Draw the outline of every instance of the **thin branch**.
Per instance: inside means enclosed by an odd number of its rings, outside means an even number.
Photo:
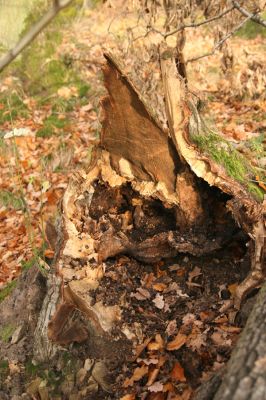
[[[232,0],[232,2],[235,8],[246,17],[247,17],[256,23],[261,25],[266,28],[266,21],[257,14],[252,14],[242,7],[236,0]]]
[[[180,25],[179,27],[169,32],[165,33],[151,26],[150,25],[149,29],[145,35],[138,36],[138,37],[134,39],[134,41],[140,38],[148,36],[149,33],[153,32],[158,34],[162,36],[164,39],[181,31],[188,28],[196,28],[201,26],[212,22],[221,18],[229,13],[235,9],[235,6],[232,6],[232,7],[213,17],[198,23],[184,24]]]
[[[216,50],[220,48],[226,40],[227,40],[239,30],[247,21],[251,19],[250,17],[247,17],[238,25],[218,42],[216,43],[211,51],[200,56],[192,58],[187,60],[186,63],[193,62],[197,61],[203,58],[213,55],[216,51]]]
[[[53,7],[49,9],[39,21],[34,25],[31,28],[19,41],[13,49],[12,49],[0,59],[0,72],[2,72],[4,68],[8,66],[21,52],[24,48],[28,46],[41,31],[49,24],[60,11],[68,6],[73,0],[58,1],[60,0],[53,0]]]
[[[165,36],[163,37],[165,38],[178,32],[188,28],[196,28],[203,25],[210,23],[221,18],[229,13],[235,9],[235,6],[232,6],[232,7],[213,17],[198,23],[185,24],[171,31],[161,35]],[[159,33],[158,30],[157,33]]]

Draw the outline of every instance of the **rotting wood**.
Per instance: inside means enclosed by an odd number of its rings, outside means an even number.
[[[88,170],[76,172],[64,195],[61,233],[63,237],[57,259],[57,284],[48,293],[36,332],[37,349],[44,347],[43,358],[54,354],[48,347],[59,348],[49,343],[48,338],[60,345],[100,338],[100,342],[107,342],[110,347],[117,345],[129,350],[138,339],[138,327],[125,323],[119,302],[107,306],[102,300],[96,302],[92,295],[100,286],[105,273],[105,262],[119,255],[125,255],[141,262],[155,263],[183,252],[193,256],[209,254],[220,248],[224,248],[242,233],[247,243],[248,237],[245,232],[252,236],[256,255],[253,259],[253,275],[245,283],[245,287],[238,299],[248,290],[261,282],[262,275],[265,228],[262,205],[252,198],[241,185],[231,179],[222,168],[198,152],[189,137],[189,124],[197,125],[197,110],[189,102],[183,82],[178,78],[174,69],[174,59],[164,53],[160,56],[166,93],[170,135],[162,129],[115,59],[110,54],[106,56],[107,62],[104,72],[106,84],[109,94],[102,102],[104,110],[103,129],[100,146],[94,153],[93,160]],[[78,313],[86,322],[75,322],[74,313]],[[113,361],[114,354],[107,354],[106,361]],[[208,186],[219,187],[215,191]],[[218,215],[213,210],[219,210]]]
[[[169,49],[162,45],[160,52],[161,67],[164,86],[166,104],[166,108],[170,134],[176,147],[179,156],[185,160],[194,174],[198,177],[203,179],[211,186],[215,186],[232,197],[232,200],[227,202],[227,207],[231,212],[238,224],[251,236],[254,241],[255,250],[253,256],[251,273],[237,289],[235,300],[236,307],[239,307],[242,300],[247,293],[262,282],[265,277],[263,259],[262,253],[265,246],[265,201],[264,205],[257,202],[240,183],[228,176],[223,167],[200,153],[192,142],[190,136],[190,125],[193,125],[193,129],[202,132],[201,120],[192,98],[189,94],[184,81],[176,72],[175,60],[173,54]]]
[[[151,112],[144,104],[133,85],[124,75],[117,61],[110,55],[106,55],[107,63],[104,71],[106,84],[110,95],[101,102],[104,109],[103,129],[101,140],[101,148],[95,152],[94,160],[88,172],[79,174],[69,186],[64,196],[63,207],[66,236],[59,265],[68,299],[79,309],[88,314],[97,327],[107,332],[120,317],[119,308],[106,311],[100,303],[92,306],[89,292],[97,287],[103,274],[101,262],[123,252],[143,261],[158,261],[164,257],[172,257],[180,251],[198,255],[213,251],[226,243],[224,236],[212,237],[209,245],[204,234],[194,243],[189,236],[190,227],[194,225],[194,235],[197,235],[197,226],[202,225],[203,217],[209,219],[202,207],[202,199],[198,187],[198,176],[230,195],[243,199],[246,215],[239,206],[237,223],[242,223],[248,234],[252,232],[252,218],[258,217],[260,206],[240,185],[232,181],[221,168],[199,154],[188,138],[189,119],[193,117],[189,107],[183,82],[176,76],[174,59],[170,58],[168,52],[161,55],[161,63],[166,95],[167,108],[171,138],[163,131]],[[179,226],[182,236],[180,240],[172,228],[137,243],[130,238],[128,225],[116,234],[110,222],[108,230],[98,236],[89,232],[79,233],[79,220],[82,210],[76,203],[84,201],[84,193],[87,193],[86,206],[89,210],[95,191],[95,186],[99,180],[111,188],[118,188],[129,183],[133,189],[146,198],[157,199],[174,208],[177,224],[183,219],[184,224]],[[66,266],[72,258],[82,258],[86,260],[84,269],[86,278],[75,283],[68,276],[72,268]],[[98,229],[93,218],[89,218],[91,225],[88,229]],[[97,268],[91,266],[90,260],[96,261]],[[261,266],[257,260],[257,272]],[[186,225],[187,235],[183,232]],[[227,211],[223,209],[225,219]],[[231,208],[236,208],[236,201]],[[261,277],[256,280],[257,285]],[[178,150],[175,154],[174,147]]]

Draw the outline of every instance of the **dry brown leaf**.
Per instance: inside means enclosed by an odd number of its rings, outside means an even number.
[[[150,342],[147,347],[149,351],[156,351],[160,349],[161,349],[161,348],[160,344],[154,341],[155,342]]]
[[[229,284],[228,289],[232,296],[233,295],[234,295],[238,286],[240,286],[236,283],[230,285]]]
[[[133,361],[134,361],[139,357],[142,352],[147,346],[151,340],[151,338],[146,338],[148,339],[145,339],[143,343],[139,345],[136,346],[135,351],[135,357],[134,355]]]
[[[186,378],[184,374],[184,370],[180,364],[179,362],[176,362],[172,370],[170,375],[173,380],[176,381],[182,382],[186,382]]]
[[[170,336],[174,335],[175,331],[176,333],[177,328],[177,324],[176,320],[173,320],[169,322],[167,326],[166,331],[167,335]]]
[[[167,359],[165,355],[161,355],[158,362],[158,368],[159,368],[165,364],[166,360]]]
[[[158,392],[160,393],[150,393],[150,394],[147,399],[148,400],[165,400],[165,396],[164,393]]]
[[[148,386],[154,385],[153,384],[156,380],[160,370],[159,368],[155,368],[151,370],[150,371],[148,377],[147,387]],[[161,388],[161,389],[156,391],[162,391],[163,387],[162,385]],[[155,391],[156,390],[152,390],[148,389],[151,391]]]
[[[228,322],[228,320],[227,316],[224,315],[224,316],[217,317],[214,321],[216,324],[223,324]]]
[[[153,284],[153,289],[160,292],[164,291],[167,287],[167,285],[163,283],[157,283]]]
[[[241,328],[235,326],[231,326],[221,325],[219,328],[225,332],[232,333],[237,333],[241,332]]]
[[[164,348],[164,342],[160,334],[156,334],[155,339],[155,341],[151,342],[147,345],[148,350],[153,351],[160,350]]]
[[[180,349],[186,342],[187,340],[187,336],[183,334],[179,333],[178,333],[172,341],[167,344],[167,350],[172,351]]]
[[[158,292],[155,298],[155,299],[152,300],[155,305],[158,309],[163,309],[165,304],[163,296],[158,294]]]
[[[164,384],[163,388],[163,392],[172,392],[174,391],[174,387],[172,383],[170,382],[166,382],[168,383]]]
[[[153,273],[150,273],[145,275],[143,280],[142,283],[142,284],[148,288],[150,288],[152,285],[153,280],[154,282],[155,276]]]
[[[147,289],[140,287],[139,289],[138,287],[136,292],[131,294],[131,297],[133,297],[140,301],[146,300],[150,298],[151,297],[150,293]]]
[[[221,346],[231,346],[232,344],[232,343],[231,339],[227,339],[226,336],[227,336],[226,333],[222,332],[215,331],[211,336],[211,339],[216,345]]]
[[[156,382],[154,383],[148,387],[148,390],[151,392],[162,392],[164,387],[162,383],[160,382]]]
[[[134,384],[134,382],[136,382],[142,379],[148,372],[148,366],[144,365],[140,366],[142,367],[137,367],[134,371],[134,372],[131,378],[127,378],[124,383],[123,386],[123,387],[127,387],[135,385]]]
[[[135,398],[135,394],[128,394],[120,398],[120,400],[135,400],[136,396]]]
[[[201,275],[202,275],[201,269],[200,268],[196,266],[189,274],[188,277],[188,286],[193,286],[198,287],[203,286],[197,283],[192,282],[193,279]]]
[[[208,311],[204,311],[200,312],[200,319],[203,321],[212,321],[214,319],[215,315],[215,313],[213,311],[209,310]]]
[[[44,253],[45,257],[51,259],[54,257],[54,251],[51,249],[46,249]]]

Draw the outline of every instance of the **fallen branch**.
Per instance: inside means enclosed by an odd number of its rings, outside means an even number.
[[[53,5],[39,21],[34,25],[32,27],[19,41],[16,46],[12,49],[0,59],[0,73],[6,67],[21,53],[24,48],[28,46],[43,29],[51,22],[60,11],[68,6],[73,0],[59,1],[61,0],[54,0]]]

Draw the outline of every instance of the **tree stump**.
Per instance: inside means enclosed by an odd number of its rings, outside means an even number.
[[[177,75],[175,59],[168,49],[162,48],[160,55],[169,131],[163,130],[153,113],[126,75],[117,60],[110,54],[105,54],[104,80],[108,94],[102,101],[103,117],[100,144],[94,151],[90,167],[85,171],[76,171],[64,195],[62,205],[62,220],[58,228],[59,238],[55,263],[48,280],[47,291],[35,333],[34,358],[38,363],[50,360],[73,343],[77,343],[87,349],[87,356],[91,361],[90,371],[92,387],[86,398],[117,399],[123,396],[125,388],[133,386],[134,378],[123,381],[122,367],[138,357],[151,340],[153,325],[143,331],[140,321],[152,319],[163,325],[161,315],[145,313],[145,308],[132,306],[135,296],[149,299],[149,291],[143,289],[133,294],[120,286],[120,278],[130,286],[131,275],[140,282],[148,279],[154,268],[159,269],[163,262],[173,261],[182,254],[198,260],[220,252],[228,254],[231,243],[236,243],[243,247],[248,243],[249,249],[246,255],[251,271],[237,290],[235,303],[238,308],[242,299],[250,289],[260,285],[264,278],[265,222],[265,203],[260,202],[248,192],[247,188],[231,177],[223,167],[197,149],[191,136],[207,134],[194,99],[187,90],[185,82]],[[158,294],[154,300],[159,313],[165,305]],[[263,360],[256,363],[257,352],[253,358],[253,348],[249,348],[253,364],[257,366],[264,365]],[[236,374],[233,386],[242,385],[241,377]],[[220,400],[234,397],[221,397],[221,390],[214,399]],[[265,380],[256,380],[266,391]],[[155,399],[154,393],[147,393],[146,399]],[[264,341],[264,334],[258,333],[259,341]],[[149,366],[144,366],[140,373],[148,370]],[[110,383],[111,372],[114,385]]]

